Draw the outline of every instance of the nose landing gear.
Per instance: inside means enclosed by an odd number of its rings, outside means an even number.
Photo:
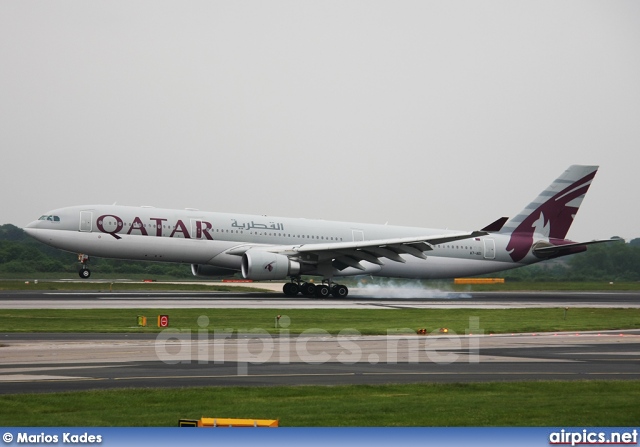
[[[80,278],[84,279],[88,279],[91,275],[91,271],[87,268],[87,264],[89,261],[89,256],[87,255],[82,254],[78,254],[78,259],[81,265],[81,266],[78,273],[79,273]]]

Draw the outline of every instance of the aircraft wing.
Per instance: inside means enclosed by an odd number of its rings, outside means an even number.
[[[406,254],[426,260],[425,252],[432,250],[434,245],[483,236],[489,234],[485,231],[468,232],[426,236],[360,241],[324,243],[314,244],[264,246],[246,245],[229,250],[227,254],[241,255],[250,249],[256,249],[284,255],[306,264],[318,264],[323,262],[332,261],[335,267],[341,270],[348,267],[365,270],[359,261],[367,261],[375,264],[382,265],[382,258],[403,263],[407,262],[399,255]]]

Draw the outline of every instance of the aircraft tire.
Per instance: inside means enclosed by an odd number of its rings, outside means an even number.
[[[80,271],[79,269],[79,274],[80,278],[84,279],[88,279],[91,275],[91,273],[89,269],[81,269]]]
[[[315,296],[318,298],[326,298],[330,295],[330,291],[328,286],[323,284],[315,287]]]
[[[283,287],[283,291],[286,296],[293,297],[298,295],[300,288],[296,283],[290,282],[292,283],[285,283]]]
[[[331,294],[336,298],[345,298],[348,294],[348,289],[346,286],[342,285],[336,285],[331,289]]]
[[[305,296],[310,297],[314,296],[315,294],[315,288],[316,288],[315,284],[311,283],[303,283],[300,287],[300,293]]]

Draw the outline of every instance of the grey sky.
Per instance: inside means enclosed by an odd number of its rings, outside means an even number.
[[[277,215],[457,229],[478,229],[503,215],[514,216],[570,164],[599,164],[601,168],[568,236],[579,241],[619,235],[626,238],[640,237],[639,177],[640,121],[640,2],[634,1],[179,1],[46,1],[0,1],[0,148],[2,155],[0,222],[22,226],[50,209],[77,204],[112,203]]]

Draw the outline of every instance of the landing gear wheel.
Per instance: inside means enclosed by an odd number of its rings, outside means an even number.
[[[330,292],[330,290],[328,286],[323,284],[316,287],[315,288],[315,296],[318,298],[325,298],[329,296]]]
[[[337,298],[345,298],[348,294],[348,289],[346,286],[342,285],[336,285],[332,287],[331,292],[332,295]]]
[[[305,296],[310,297],[315,295],[315,288],[316,288],[315,284],[311,283],[303,283],[300,287],[300,293]]]
[[[299,292],[300,288],[296,283],[290,282],[292,283],[288,283],[284,284],[283,289],[284,294],[291,297],[297,296]]]
[[[80,278],[84,279],[88,279],[90,277],[91,273],[89,269],[81,269],[80,271],[79,269],[79,274]]]

